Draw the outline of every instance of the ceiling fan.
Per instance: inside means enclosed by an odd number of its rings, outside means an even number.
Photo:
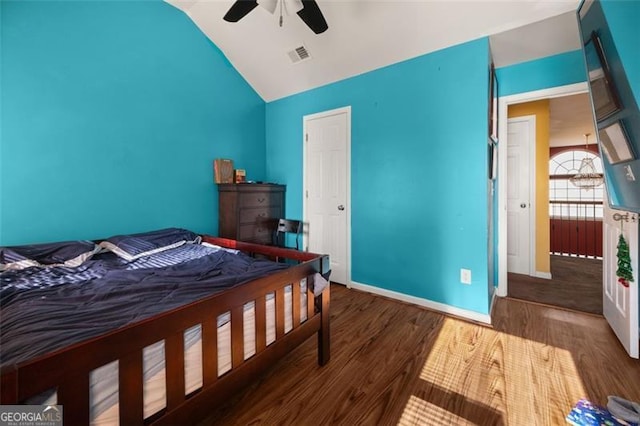
[[[324,17],[320,9],[315,0],[236,0],[223,18],[227,22],[237,22],[259,5],[263,7],[273,14],[279,3],[280,9],[280,26],[282,26],[283,20],[283,9],[289,12],[294,11],[314,33],[319,34],[327,30],[328,26]]]

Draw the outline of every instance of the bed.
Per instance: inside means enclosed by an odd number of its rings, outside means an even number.
[[[1,287],[0,298],[0,396],[2,404],[26,404],[63,405],[64,424],[189,424],[199,420],[301,343],[316,333],[318,340],[318,364],[325,365],[329,360],[329,256],[194,234],[190,231],[174,228],[147,233],[113,237],[98,243],[87,241],[0,248]]]

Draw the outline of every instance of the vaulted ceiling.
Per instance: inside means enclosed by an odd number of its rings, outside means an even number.
[[[291,9],[289,0],[284,0],[283,27],[279,26],[279,7],[274,15],[259,6],[235,24],[222,20],[234,0],[165,0],[184,11],[194,22],[223,52],[232,64],[265,101],[270,101],[347,78],[460,43],[490,35],[493,58],[498,67],[577,49],[579,42],[575,16],[579,0],[521,0],[491,1],[483,0],[449,1],[406,0],[394,1],[364,0],[318,0],[318,4],[329,26],[327,32],[315,35],[295,13],[287,14],[287,8]],[[310,55],[310,59],[294,63],[288,53],[303,45]]]

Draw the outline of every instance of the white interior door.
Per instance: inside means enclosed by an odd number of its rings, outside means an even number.
[[[350,255],[350,199],[349,195],[350,181],[349,155],[350,151],[350,107],[304,117],[304,216],[307,227],[307,251],[330,255],[332,272],[331,281],[350,285],[350,269],[349,265]]]
[[[531,256],[533,252],[531,247],[532,237],[532,232],[530,224],[533,213],[531,207],[532,188],[530,174],[534,172],[531,168],[531,152],[535,152],[535,116],[529,116],[508,119],[507,174],[506,184],[507,188],[507,270],[514,273],[532,275]]]
[[[606,200],[604,206],[603,229],[603,312],[606,319],[617,336],[631,357],[639,358],[638,305],[638,253],[638,219],[632,221],[633,213],[610,209]],[[628,243],[634,279],[627,288],[619,283],[616,275],[617,267],[617,246],[621,232]],[[619,220],[615,220],[614,215]]]

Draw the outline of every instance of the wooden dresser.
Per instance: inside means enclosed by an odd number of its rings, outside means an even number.
[[[270,244],[275,227],[279,218],[284,218],[284,206],[285,186],[273,184],[218,184],[219,200],[219,237],[264,244]]]

